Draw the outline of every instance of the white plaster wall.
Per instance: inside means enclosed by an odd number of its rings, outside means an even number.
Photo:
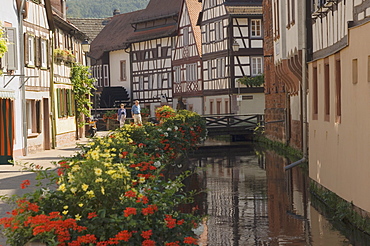
[[[19,77],[15,77],[6,87],[5,89],[9,90],[13,90],[15,92],[14,107],[14,128],[15,134],[14,145],[13,149],[15,154],[21,154],[21,150],[23,147],[22,138],[23,140],[22,108],[21,95],[21,91],[19,90],[20,82]],[[17,41],[16,39],[17,46],[18,68],[15,72],[16,75],[20,75],[20,69],[19,71],[20,66],[19,61],[19,34],[16,2],[13,0],[1,0],[1,5],[9,7],[0,7],[0,20],[4,25],[4,22],[10,23],[12,27],[16,27]],[[0,76],[0,88],[3,88],[7,84],[11,77]]]
[[[368,58],[370,55],[369,37],[370,23],[349,30],[349,46],[340,52],[341,67],[342,103],[342,111],[340,124],[335,121],[335,76],[335,71],[334,69],[335,57],[329,57],[330,75],[330,89],[331,93],[330,102],[330,121],[324,121],[324,108],[322,104],[324,96],[324,87],[323,83],[318,83],[318,93],[319,102],[318,121],[311,118],[309,126],[309,176],[314,180],[356,206],[370,213],[370,198],[367,194],[367,187],[370,187],[370,167],[369,163],[370,155],[370,116],[368,104],[370,106],[370,84],[368,81]],[[352,84],[352,59],[358,59],[358,84]],[[318,76],[318,82],[322,81],[324,77],[322,69]],[[323,67],[324,60],[322,59],[317,61],[317,65]],[[312,74],[312,63],[309,66],[309,74]],[[312,95],[310,98],[310,104],[312,104]],[[312,85],[312,78],[309,83]],[[312,117],[311,112],[308,116]]]
[[[131,84],[130,77],[131,73],[130,60],[129,53],[128,53],[123,50],[119,50],[117,51],[112,51],[109,56],[110,58],[110,78],[111,86],[120,86],[125,87],[130,96],[131,92]],[[120,78],[120,61],[122,60],[126,60],[126,81],[121,81]]]
[[[253,96],[253,99],[247,100],[248,99],[244,99],[241,101],[237,101],[238,109],[238,114],[262,114],[264,113],[265,105],[265,97],[264,93],[248,93],[246,94],[242,94],[242,96]]]

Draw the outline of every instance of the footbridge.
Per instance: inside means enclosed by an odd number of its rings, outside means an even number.
[[[257,127],[264,127],[264,114],[247,114],[243,115],[229,114],[224,114],[222,115],[206,115],[202,116],[206,121],[206,125],[208,132],[208,136],[225,135],[245,135],[252,134]]]

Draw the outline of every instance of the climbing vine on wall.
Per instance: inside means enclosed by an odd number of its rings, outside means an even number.
[[[4,34],[4,30],[1,23],[0,24],[0,59],[7,51],[7,40]]]
[[[71,81],[73,85],[73,89],[75,97],[75,102],[77,114],[77,122],[79,127],[85,126],[84,116],[90,117],[90,111],[92,107],[92,103],[90,100],[90,96],[92,96],[91,90],[94,88],[95,79],[88,77],[91,75],[87,67],[79,64],[77,64],[71,68]]]

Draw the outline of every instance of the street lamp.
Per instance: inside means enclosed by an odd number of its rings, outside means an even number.
[[[231,115],[231,111],[232,107],[231,105],[232,99],[232,94],[231,87],[232,83],[235,83],[235,70],[234,57],[234,53],[238,51],[239,51],[240,46],[238,42],[234,39],[233,38],[233,42],[231,46],[232,50],[231,55],[229,58],[230,59],[230,63],[233,67],[232,66],[233,71],[230,75],[229,73],[230,78],[229,79],[230,83],[229,84],[229,112]],[[234,82],[231,81],[233,78]],[[230,70],[231,70],[231,66],[230,65]]]
[[[239,50],[240,46],[238,42],[234,39],[234,41],[232,45],[232,48],[234,52],[240,51]]]
[[[82,47],[82,51],[85,53],[88,53],[90,50],[90,42],[86,39],[81,43]]]

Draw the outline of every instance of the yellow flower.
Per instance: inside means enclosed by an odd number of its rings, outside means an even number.
[[[115,173],[110,176],[114,179],[122,179],[123,177],[121,174]]]
[[[62,213],[65,215],[68,213],[67,209],[66,211],[65,209]]]
[[[83,184],[82,187],[83,190],[86,191],[88,189],[89,185],[85,184]]]
[[[75,218],[77,221],[81,220],[81,217],[78,213],[76,216],[75,214]]]
[[[111,151],[112,152],[116,152],[116,148],[112,148]]]
[[[145,177],[140,177],[138,182],[140,183],[144,183],[145,181]]]
[[[68,205],[66,205],[62,208],[66,210],[67,208],[68,210]]]
[[[79,203],[78,205],[79,207],[83,207],[84,204],[83,203]]]
[[[112,143],[112,139],[110,137],[108,140],[109,143]]]
[[[72,166],[72,170],[71,168],[72,172],[76,172],[80,170],[81,169],[79,165],[76,165]]]
[[[102,175],[102,171],[103,173],[102,169],[98,168],[94,168],[95,174],[98,176]]]
[[[97,150],[93,150],[90,154],[91,158],[95,160],[98,160],[99,158],[99,152]]]
[[[86,194],[91,198],[95,197],[94,191],[90,190],[91,191],[87,191]]]
[[[97,178],[95,181],[96,183],[103,182],[103,179],[101,178]]]
[[[101,192],[104,196],[105,194],[105,190],[103,186],[101,188]]]
[[[71,189],[70,187],[70,190],[73,194],[76,193],[77,189],[76,187],[72,187]]]
[[[66,190],[65,184],[61,184],[58,188],[58,190],[62,191],[63,193],[66,192],[67,188]]]
[[[106,172],[110,175],[114,175],[112,174],[116,173],[116,170],[109,170]]]

